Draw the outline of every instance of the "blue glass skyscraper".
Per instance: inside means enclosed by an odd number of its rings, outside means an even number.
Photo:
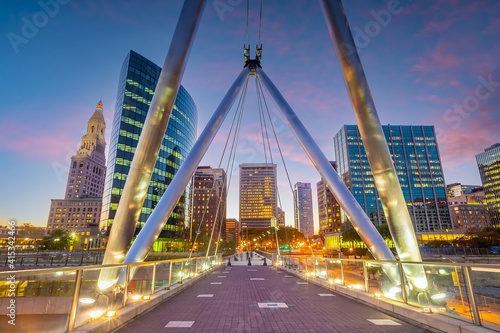
[[[131,50],[127,55],[121,69],[110,144],[109,148],[107,173],[103,197],[103,205],[100,224],[101,230],[109,228],[112,224],[141,132],[154,92],[162,68],[135,52]],[[136,232],[143,226],[194,144],[196,138],[197,122],[197,111],[194,101],[184,87],[180,87],[160,150],[145,201],[139,219]],[[171,240],[180,236],[185,229],[189,215],[186,211],[190,201],[183,194],[161,233],[160,238],[169,239],[167,247],[175,247]]]
[[[435,133],[433,126],[403,126],[387,125],[382,126],[405,199],[416,232],[452,231],[452,227],[443,174]],[[387,222],[383,210],[374,182],[373,176],[357,125],[345,125],[334,137],[334,144],[339,174],[367,215],[376,226]],[[349,226],[348,218],[343,211],[342,217],[343,228]]]

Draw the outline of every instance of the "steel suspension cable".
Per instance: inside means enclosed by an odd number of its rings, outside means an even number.
[[[236,154],[236,150],[238,143],[239,139],[239,135],[241,127],[243,113],[244,109],[244,105],[246,98],[246,86],[244,91],[245,95],[243,99],[243,102],[238,121],[234,135],[233,142],[231,149],[231,153],[230,153],[228,161],[227,170],[230,170],[230,171],[228,183],[228,188],[230,187],[231,183],[234,166],[234,163]],[[219,242],[216,242],[216,247],[214,255],[215,254],[216,255],[218,250]],[[222,223],[220,223],[219,232],[219,236],[220,236],[222,229]],[[230,169],[229,168],[231,158],[232,156],[232,160]],[[219,211],[219,207],[218,206],[217,211],[217,215]],[[219,199],[219,206],[220,206],[221,199],[220,201]],[[227,174],[226,177],[227,179]]]
[[[288,169],[285,162],[280,144],[277,135],[274,125],[272,121],[268,105],[265,96],[260,80],[257,76],[256,78],[259,89],[259,96],[261,96],[267,112],[268,118],[272,128],[275,139],[280,155],[283,164],[287,177],[288,181],[293,197],[295,196]],[[284,228],[285,230],[285,234],[287,242],[289,245],[289,240],[287,231],[286,224]],[[294,218],[295,220],[296,208],[296,202],[294,197]],[[278,190],[278,198],[280,202],[281,207],[281,199]]]
[[[240,106],[239,115],[238,121],[235,129],[227,164],[226,170],[228,170],[229,166],[231,162],[231,156],[233,160],[233,166],[234,164],[234,157],[236,153],[236,148],[238,140],[241,123],[242,116],[245,102],[248,83],[248,77],[245,83],[245,86],[242,92],[242,102]],[[221,201],[221,197],[220,195],[217,207],[216,214],[212,228],[211,236],[209,242],[206,253],[206,257],[208,257],[209,252],[215,228],[215,222],[217,219],[220,207]],[[230,178],[229,176],[229,182],[227,182],[227,174],[223,182],[223,189],[227,183],[229,188],[231,180],[232,170],[231,168]],[[222,223],[220,223],[220,230],[222,226]],[[217,243],[216,250],[217,252],[218,245]],[[220,232],[218,236],[220,236]]]
[[[290,180],[285,161],[283,157],[275,129],[271,119],[269,109],[265,100],[265,96],[257,76],[256,75],[257,94],[259,103],[262,105],[262,102],[264,102],[269,120],[273,130],[275,139],[280,152],[281,158],[290,183]],[[274,165],[271,149],[268,131],[267,130],[267,126],[266,121],[264,116],[264,124],[266,131],[267,140],[269,148],[270,153],[271,161]],[[283,208],[281,200],[281,196],[279,191],[279,187],[277,185],[277,195],[280,209],[283,210]],[[288,231],[287,233],[286,225],[284,226],[286,241],[289,245]],[[292,194],[293,196],[293,189]],[[263,113],[264,114],[264,110]]]
[[[258,44],[260,47],[261,43],[261,33],[262,17],[262,12],[263,4],[263,0],[261,0],[260,7],[260,13],[259,30],[259,42]]]
[[[243,96],[243,92],[240,96],[238,104],[232,122],[228,136],[225,143],[224,147],[218,166],[218,168],[220,168],[228,145],[229,139],[233,130],[234,125],[238,115],[238,111],[240,107],[242,100]],[[203,214],[197,230],[195,238],[191,246],[191,249],[189,257],[190,259],[192,256],[194,244],[196,244],[197,239],[200,233],[201,228],[205,219],[206,212],[208,209],[209,204],[209,200],[207,200],[207,203],[204,210],[203,209]],[[210,188],[210,193],[215,187],[215,180],[214,182],[211,189]],[[194,196],[194,188],[193,186],[193,191],[192,196]],[[245,86],[246,85],[248,81],[248,77],[246,82]]]
[[[266,164],[268,164],[266,147],[264,131],[263,120],[264,115],[263,114],[262,106],[258,97],[257,99],[258,103],[258,108],[260,125],[262,138],[262,142],[264,151],[264,155]],[[259,96],[258,93],[258,88],[257,83],[255,80],[256,86],[257,96]]]
[[[248,38],[249,22],[249,0],[247,0],[247,12],[246,29],[246,40],[245,47],[248,47]]]
[[[236,126],[235,136],[236,140],[234,144],[234,150],[232,155],[232,159],[231,168],[227,170],[231,170],[229,175],[228,188],[230,187],[232,179],[232,176],[234,168],[234,163],[236,154],[236,150],[238,143],[239,139],[239,135],[241,127],[243,111],[244,106],[243,108],[242,106],[242,110],[240,113],[239,121],[237,127]],[[217,242],[215,251],[214,255],[216,255],[218,250],[219,242]],[[220,225],[219,231],[219,235],[221,234],[222,226],[222,222]],[[246,96],[245,95],[244,102],[246,98]],[[228,162],[228,166],[229,168],[229,164]]]

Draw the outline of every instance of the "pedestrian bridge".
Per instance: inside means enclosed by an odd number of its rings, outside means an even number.
[[[440,300],[425,308],[415,301],[406,283],[401,262],[384,263],[367,260],[346,260],[299,256],[265,257],[263,253],[254,252],[250,255],[242,253],[239,260],[219,256],[117,265],[128,273],[125,285],[117,287],[112,294],[100,293],[97,284],[100,271],[111,265],[45,269],[0,273],[1,332],[137,332],[385,332],[488,332],[500,329],[499,282],[500,265],[423,263],[428,277],[433,283],[431,299]],[[385,275],[386,265],[400,266],[406,288],[397,288]],[[14,318],[15,326],[7,323]],[[248,267],[248,255],[251,263]]]

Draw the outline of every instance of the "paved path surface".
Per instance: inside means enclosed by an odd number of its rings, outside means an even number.
[[[226,270],[223,268],[212,273],[189,288],[117,331],[122,333],[135,332],[145,333],[152,332],[223,332],[364,332],[375,333],[406,332],[419,333],[428,331],[414,325],[407,323],[331,291],[312,284],[303,284],[305,281],[269,266],[246,266],[234,265]]]

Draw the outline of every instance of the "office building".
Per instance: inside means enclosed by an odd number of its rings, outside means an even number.
[[[64,199],[51,199],[51,203],[46,231],[48,235],[54,230],[63,230],[79,236],[82,242],[87,242],[87,238],[91,237],[95,238],[99,231],[99,223],[101,211],[103,189],[106,172],[105,150],[106,144],[104,137],[106,126],[103,114],[103,105],[100,100],[95,110],[87,124],[87,129],[77,153],[71,159]]]
[[[433,126],[407,126],[383,125],[383,129],[399,180],[404,197],[406,201],[410,216],[417,233],[452,232],[452,226],[440,157],[435,132]],[[377,225],[387,222],[378,195],[371,170],[357,125],[344,125],[334,138],[334,142],[339,174],[344,182],[372,222]],[[341,210],[342,230],[350,226],[347,215]]]
[[[294,204],[295,212],[294,216],[296,229],[298,227],[299,231],[304,234],[305,238],[311,238],[314,234],[314,222],[313,218],[312,195],[311,183],[305,183],[297,182],[294,187]]]
[[[285,211],[284,211],[279,207],[277,207],[277,226],[280,227],[285,227]]]
[[[461,196],[465,194],[470,194],[473,189],[481,187],[480,185],[464,185],[460,183],[454,183],[446,186],[446,189],[448,198],[453,197]]]
[[[318,207],[319,223],[319,234],[324,234],[325,237],[330,234],[341,231],[340,206],[325,182],[322,178],[317,184]],[[330,162],[335,170],[337,170],[337,166],[336,162]]]
[[[248,228],[263,228],[270,227],[271,223],[271,218],[277,216],[277,173],[275,164],[270,164],[263,163],[259,164],[241,164],[239,167],[240,188],[239,199],[240,206],[239,208],[240,226],[242,230]]]
[[[486,149],[483,153],[476,155],[476,158],[485,195],[485,198],[491,220],[491,224],[495,227],[500,227],[500,143],[497,143]]]
[[[239,242],[240,236],[239,238],[240,230],[239,223],[237,219],[233,218],[228,218],[227,217],[226,222],[225,241],[234,241]]]
[[[226,174],[224,170],[220,168],[214,169],[208,166],[199,166],[193,177],[192,223],[197,231],[201,223],[201,229],[211,234],[213,229],[213,235],[214,239],[221,238],[225,239],[226,225],[226,198],[227,194],[226,187]]]
[[[469,193],[451,197],[448,198],[455,232],[460,232],[465,233],[471,229],[482,229],[486,227],[492,227],[487,206],[485,203],[485,194],[481,187],[471,189]]]
[[[103,204],[100,227],[109,231],[114,219],[119,202],[136,148],[156,86],[162,68],[134,51],[130,51],[127,55],[123,64],[119,78],[117,96],[108,159],[108,166],[103,199]],[[182,163],[195,142],[197,130],[197,111],[194,101],[184,87],[180,86],[162,143],[136,229],[136,235],[149,217]],[[174,249],[179,250],[186,248],[186,242],[181,242],[177,239],[187,237],[186,230],[189,225],[190,199],[185,197],[190,193],[186,191],[179,200],[170,217],[165,224],[153,251]]]

